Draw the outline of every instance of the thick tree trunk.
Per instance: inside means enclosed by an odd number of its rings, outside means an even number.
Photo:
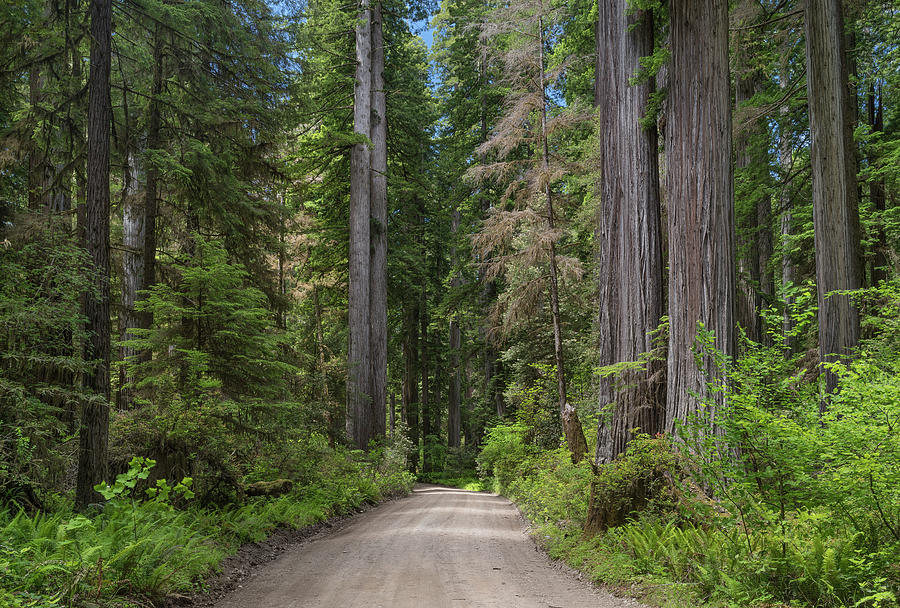
[[[109,139],[111,115],[110,98],[111,40],[111,0],[90,0],[91,32],[88,120],[87,169],[87,186],[83,235],[85,246],[90,256],[92,287],[84,297],[84,312],[88,336],[85,346],[85,360],[91,363],[83,378],[83,385],[92,396],[83,406],[80,431],[78,467],[76,490],[76,506],[80,509],[101,499],[93,487],[106,477],[110,389],[110,338],[109,193]]]
[[[848,295],[832,295],[833,291],[857,289],[860,285],[858,262],[859,226],[857,187],[855,176],[855,148],[851,131],[852,116],[847,81],[847,68],[844,42],[841,0],[807,0],[805,14],[806,30],[807,85],[809,102],[814,234],[819,316],[819,352],[822,363],[847,359],[859,340],[859,321],[857,308]],[[832,393],[837,385],[837,376],[826,369],[826,393]],[[821,406],[824,410],[826,403],[824,399]]]
[[[652,82],[629,85],[629,79],[640,70],[640,58],[653,53],[653,19],[649,11],[629,12],[627,0],[601,0],[599,4],[598,47],[598,105],[602,119],[601,140],[601,207],[595,239],[598,247],[598,349],[601,366],[638,360],[640,355],[653,349],[650,334],[657,327],[664,312],[664,295],[656,130],[643,128],[641,124],[653,87]],[[643,433],[656,434],[662,430],[665,417],[664,362],[650,362],[645,369],[626,372],[619,377],[600,379],[600,408],[610,408],[600,417],[596,463],[609,463],[625,450],[635,428]]]
[[[668,115],[665,128],[667,161],[666,192],[668,207],[670,338],[668,352],[666,430],[673,434],[678,423],[700,412],[700,401],[706,397],[722,403],[722,392],[708,393],[707,382],[721,377],[711,356],[703,356],[701,370],[695,363],[694,349],[700,323],[715,335],[715,347],[728,357],[734,354],[735,252],[733,186],[728,50],[728,4],[723,0],[675,0],[670,6],[671,61],[669,75]],[[708,411],[710,425],[715,425],[715,407]]]
[[[348,313],[349,317],[349,335],[346,428],[348,438],[356,448],[366,450],[374,430],[371,388],[370,327],[370,245],[371,155],[367,142],[352,145],[351,158]],[[361,0],[356,31],[356,68],[354,102],[354,134],[368,139],[371,135],[371,103],[372,99],[371,56],[371,16],[368,0]]]
[[[371,177],[371,234],[370,309],[371,320],[370,331],[371,391],[375,435],[383,437],[385,433],[387,366],[387,250],[388,243],[387,226],[387,150],[386,99],[384,87],[384,49],[382,3],[376,2],[372,11],[372,139],[373,143]]]
[[[555,240],[551,237],[549,246],[550,296],[551,313],[554,336],[554,355],[556,367],[558,402],[563,430],[573,462],[579,462],[588,450],[582,427],[576,410],[567,400],[565,371],[562,340],[562,325],[559,301],[558,280],[558,270],[556,257]],[[539,21],[539,80],[541,95],[541,120],[542,164],[545,185],[543,193],[545,198],[548,228],[551,233],[555,231],[554,211],[550,174],[546,103],[544,80],[544,39],[543,22],[542,17]]]

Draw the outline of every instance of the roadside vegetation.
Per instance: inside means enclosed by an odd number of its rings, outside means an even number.
[[[513,499],[534,526],[534,536],[552,555],[587,573],[591,579],[660,606],[733,606],[884,607],[897,605],[900,589],[900,441],[895,430],[900,418],[900,291],[895,283],[869,292],[859,299],[869,313],[865,322],[870,332],[852,365],[833,367],[840,380],[826,411],[820,415],[818,383],[784,347],[747,343],[745,354],[732,364],[721,360],[728,382],[717,389],[726,392],[726,409],[717,417],[718,433],[708,435],[709,421],[700,416],[680,427],[676,436],[635,434],[625,454],[608,464],[573,463],[566,448],[544,449],[534,443],[537,429],[523,418],[491,428],[478,459],[478,469],[488,487]],[[591,499],[599,506],[601,525],[591,525],[588,516]]]
[[[244,544],[262,541],[278,527],[303,528],[387,498],[408,493],[415,478],[401,467],[403,460],[392,450],[374,450],[369,453],[329,448],[324,437],[315,434],[310,440],[289,446],[296,463],[308,466],[307,474],[294,483],[282,484],[283,495],[247,497],[223,507],[199,504],[190,477],[173,483],[161,478],[150,483],[155,461],[134,457],[127,471],[117,476],[116,483],[97,486],[107,502],[84,514],[74,512],[70,499],[55,495],[46,511],[29,511],[12,507],[0,512],[0,607],[148,606],[172,594],[202,590],[203,580],[218,569],[223,559]]]

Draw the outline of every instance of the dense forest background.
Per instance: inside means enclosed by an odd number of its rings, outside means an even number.
[[[900,247],[900,7],[895,0],[601,0],[421,1],[14,0],[0,5],[0,550],[0,603],[18,606],[154,600],[198,582],[233,547],[281,525],[300,526],[410,488],[413,481],[475,482],[512,497],[541,530],[549,550],[613,585],[638,585],[649,601],[720,605],[888,606],[900,597]]]

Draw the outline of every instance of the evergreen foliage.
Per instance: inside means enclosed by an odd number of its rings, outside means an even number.
[[[659,132],[659,161],[644,175],[603,176],[611,154],[632,158],[627,136],[610,151],[601,144],[611,128],[599,103],[600,46],[598,4],[584,0],[383,2],[387,144],[387,412],[365,451],[349,451],[346,431],[351,149],[367,149],[375,139],[353,131],[358,5],[326,0],[300,2],[135,0],[113,3],[109,86],[91,85],[91,2],[19,1],[0,3],[0,605],[81,607],[151,601],[195,587],[239,543],[261,539],[278,525],[302,526],[409,489],[413,478],[498,491],[515,499],[549,549],[599,579],[675,605],[888,607],[900,599],[900,451],[895,428],[900,421],[900,44],[897,0],[843,2],[845,29],[824,50],[848,47],[837,76],[847,79],[845,197],[860,220],[845,257],[862,289],[827,293],[815,251],[837,223],[814,225],[823,173],[817,166],[815,105],[831,98],[806,89],[818,54],[805,48],[806,6],[796,0],[731,3],[727,27],[729,61],[713,77],[732,86],[713,109],[730,119],[733,149],[734,195],[720,210],[735,217],[735,252],[717,259],[736,268],[735,311],[718,333],[738,336],[734,353],[689,320],[673,350],[665,316],[648,352],[617,361],[598,349],[626,324],[601,323],[600,295],[621,294],[617,319],[637,318],[624,286],[657,281],[599,255],[635,233],[606,227],[617,180],[675,176],[672,151],[703,149],[713,135],[681,142],[671,116],[674,86],[689,71],[672,72],[673,3],[639,0],[623,9],[652,51],[616,87],[647,86],[641,133]],[[587,459],[574,465],[564,447],[581,428],[572,414],[600,429],[644,371],[662,404],[666,360],[687,362],[674,380],[693,377],[694,393],[669,391],[671,436],[640,428],[618,428],[620,444],[586,434]],[[110,409],[108,477],[81,514],[72,510],[81,435],[103,444],[106,424],[87,425],[90,413]],[[87,223],[88,167],[103,164],[87,150],[90,99],[110,102],[109,166],[90,182],[110,189],[110,207]],[[819,351],[851,321],[820,327],[823,309],[841,300],[861,319],[858,345],[839,354]],[[652,284],[671,306],[710,291],[704,273],[680,294]],[[294,490],[279,498],[250,498],[247,486],[287,479]],[[686,254],[676,232],[661,235],[663,265]],[[112,360],[111,395],[91,378],[104,359]],[[681,218],[674,193],[662,191],[659,217]],[[113,327],[111,349],[87,350],[107,322]],[[90,299],[110,308],[90,325],[82,305]],[[109,281],[104,276],[89,253],[109,250]],[[673,406],[698,404],[696,416],[675,415]],[[702,167],[686,167],[692,177],[718,180]],[[704,245],[731,251],[727,236]],[[421,40],[421,27],[434,33],[431,49]],[[109,223],[109,237],[84,229]],[[695,250],[685,267],[703,263]]]

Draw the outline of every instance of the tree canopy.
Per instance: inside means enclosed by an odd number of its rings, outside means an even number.
[[[563,472],[578,506],[565,524],[589,535],[714,521],[705,530],[731,530],[770,571],[757,604],[885,606],[900,595],[900,486],[897,471],[900,376],[896,315],[900,292],[900,6],[895,0],[671,1],[443,0],[439,3],[389,0],[273,2],[260,0],[16,0],[0,5],[0,503],[7,510],[53,511],[62,495],[86,518],[114,495],[116,474],[128,475],[136,499],[160,480],[192,480],[182,488],[201,506],[241,505],[249,483],[278,479],[313,484],[313,462],[352,463],[393,481],[453,479],[478,470],[526,506]],[[787,565],[797,539],[822,545],[815,567],[801,577]],[[707,513],[679,515],[672,503],[689,494]],[[728,603],[740,594],[720,580],[706,594]],[[815,592],[786,581],[819,579]]]

